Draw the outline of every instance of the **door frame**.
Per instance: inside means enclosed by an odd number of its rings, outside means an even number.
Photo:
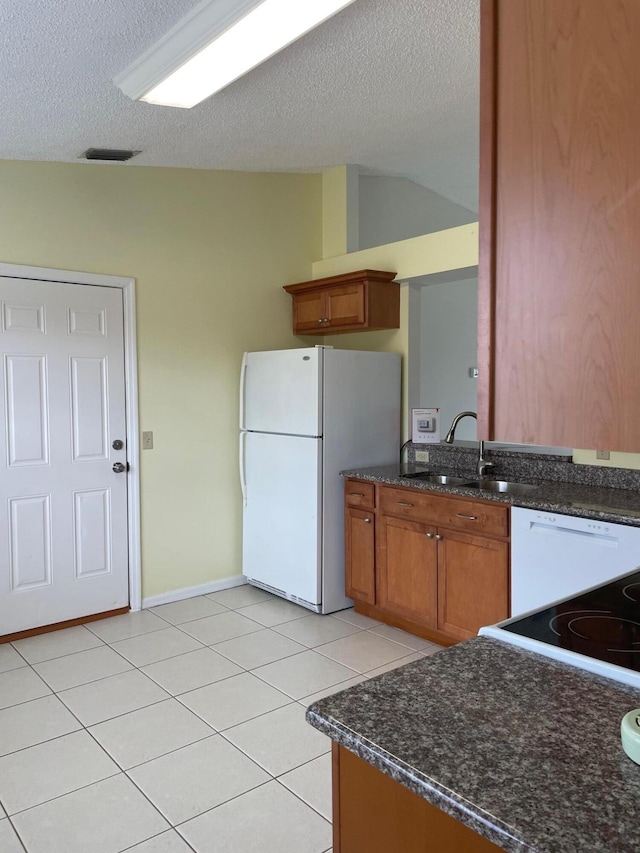
[[[139,430],[137,361],[135,279],[117,276],[4,263],[0,262],[0,276],[28,280],[37,280],[42,282],[63,283],[121,288],[123,297],[126,433],[127,459],[129,467],[127,474],[128,563],[129,591],[129,606],[132,611],[140,610],[142,602],[141,585],[140,477],[139,472]]]

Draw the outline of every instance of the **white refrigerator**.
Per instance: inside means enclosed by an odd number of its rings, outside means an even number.
[[[398,354],[342,350],[319,346],[301,349],[244,353],[240,384],[240,475],[243,499],[243,572],[248,582],[323,614],[351,606],[344,589],[344,511],[342,469],[394,463],[398,458],[400,435],[401,360]]]

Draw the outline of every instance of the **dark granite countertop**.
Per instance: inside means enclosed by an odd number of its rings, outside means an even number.
[[[307,711],[308,722],[360,757],[505,850],[544,853],[636,853],[640,848],[640,768],[624,755],[620,741],[620,721],[626,712],[640,705],[640,691],[545,658],[484,636],[471,640],[375,678],[313,704]]]
[[[519,475],[517,480],[532,484],[538,487],[522,495],[508,495],[483,491],[463,486],[441,486],[421,480],[401,477],[398,464],[368,468],[348,470],[340,472],[345,476],[376,482],[460,496],[493,501],[529,508],[636,526],[640,526],[640,492],[636,490],[578,483],[546,480],[526,475]],[[460,475],[460,469],[448,469],[437,465],[438,472]],[[468,472],[470,480],[477,478],[473,472]],[[495,480],[501,475],[491,475]]]

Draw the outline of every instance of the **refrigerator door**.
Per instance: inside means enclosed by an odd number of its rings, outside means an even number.
[[[316,438],[259,433],[244,433],[246,493],[243,522],[243,574],[248,578],[266,585],[286,596],[315,607],[321,603],[321,479],[322,441]]]
[[[241,385],[241,430],[305,436],[321,436],[322,422],[321,390],[322,386],[322,348],[313,348],[246,353],[243,362]]]

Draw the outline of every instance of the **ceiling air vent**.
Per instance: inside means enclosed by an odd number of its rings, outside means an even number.
[[[81,159],[105,161],[113,161],[124,162],[129,160],[140,153],[141,151],[98,148],[89,148],[79,156]]]

